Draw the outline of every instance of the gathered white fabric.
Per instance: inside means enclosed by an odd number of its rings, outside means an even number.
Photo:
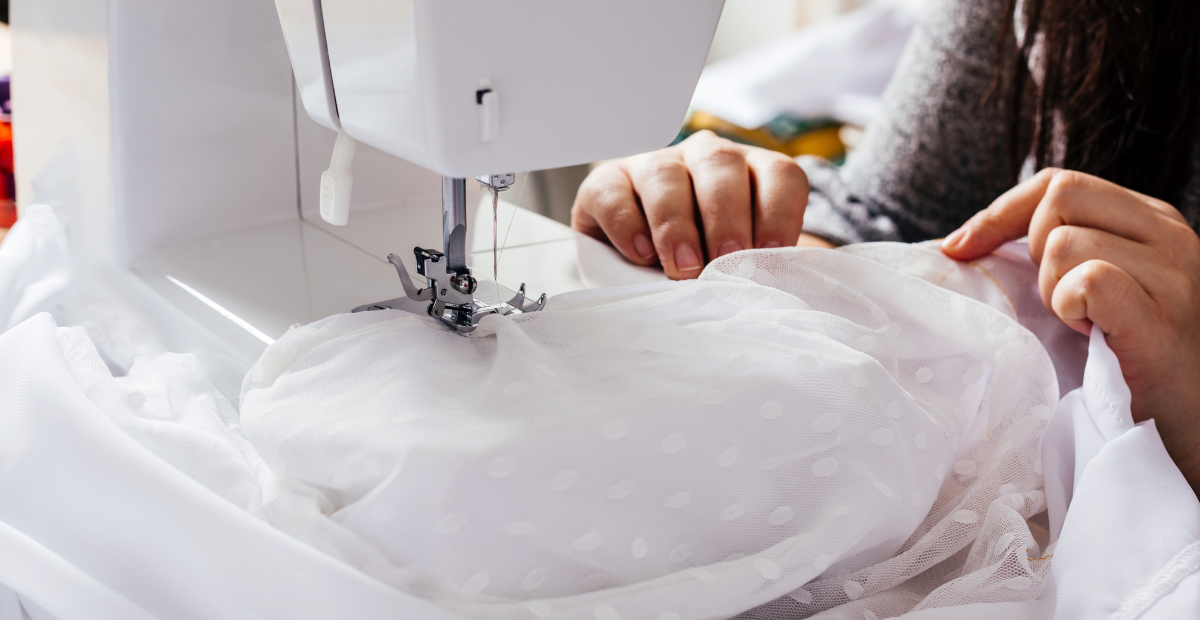
[[[857,251],[765,250],[733,254],[710,264],[699,281],[560,295],[543,313],[488,319],[466,339],[425,318],[393,312],[337,316],[291,331],[270,348],[245,380],[241,408],[242,431],[273,471],[328,498],[336,522],[380,554],[358,566],[411,593],[470,618],[723,618],[754,609],[755,617],[798,617],[829,610],[852,617],[890,617],[916,607],[1036,599],[1046,572],[1025,519],[1046,509],[1041,483],[1041,439],[1059,396],[1054,367],[1037,337],[1019,325],[1000,288],[976,301],[883,264],[919,269],[931,251],[889,243]]]
[[[398,563],[389,549],[356,533],[350,515],[374,501],[374,488],[354,502],[333,489],[275,473],[240,432],[238,415],[199,356],[166,352],[146,326],[91,278],[72,278],[60,224],[52,212],[31,210],[0,247],[0,325],[13,325],[0,338],[0,620],[86,620],[109,618],[318,620],[327,618],[452,620],[486,615],[684,618],[719,617],[754,602],[751,595],[710,567],[683,569],[708,588],[702,595],[728,604],[685,615],[664,607],[678,594],[657,577],[640,583],[661,593],[664,605],[616,605],[637,586],[606,586],[585,595],[519,599],[483,592],[466,600],[460,586],[427,567]],[[975,479],[949,473],[929,514],[892,557],[856,570],[841,557],[813,582],[739,616],[745,618],[833,617],[870,620],[904,609],[912,620],[992,620],[1109,617],[1165,620],[1200,615],[1200,504],[1165,451],[1152,421],[1134,425],[1119,365],[1098,329],[1087,342],[1043,309],[1026,247],[1014,243],[973,264],[954,263],[932,247],[868,244],[827,254],[869,259],[879,278],[924,280],[990,306],[1034,332],[1053,360],[1062,394],[1042,445],[1046,511],[1022,522],[1019,499],[1038,504],[1038,488],[1004,496],[1029,467],[1007,461],[1009,451],[1031,457],[1003,424],[990,432],[991,460],[977,460]],[[584,293],[564,300],[564,309],[592,294],[598,307],[653,290]],[[606,267],[596,252],[588,271],[617,278],[622,265],[614,252]],[[950,326],[979,310],[973,303],[950,302]],[[699,482],[689,506],[710,486],[723,490],[720,469]],[[981,524],[936,519],[965,509],[982,516]],[[718,265],[709,279],[730,280],[740,263]],[[994,402],[1008,384],[993,382],[982,402]],[[998,479],[1004,481],[982,515],[970,506],[985,503]],[[760,463],[764,455],[739,451],[738,463]],[[829,267],[818,258],[805,267],[823,276]],[[347,408],[342,415],[351,426],[364,412]],[[849,472],[839,456],[839,470],[825,479],[832,483]],[[457,471],[423,478],[441,486]],[[898,520],[884,513],[878,528],[897,527]],[[939,390],[945,373],[936,372],[928,389]],[[281,379],[303,369],[302,364],[276,372]],[[930,360],[953,349],[939,343]],[[834,286],[828,298],[854,294]],[[700,446],[689,441],[672,459]],[[368,322],[391,320],[396,315],[371,315]],[[730,431],[739,444],[755,437]],[[773,567],[742,558],[772,575]],[[739,407],[737,398],[712,407]],[[840,419],[838,433],[854,427]],[[585,489],[583,473],[572,490]]]

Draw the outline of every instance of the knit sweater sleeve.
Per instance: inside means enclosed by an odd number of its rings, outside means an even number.
[[[1005,0],[931,0],[883,97],[884,111],[867,129],[863,142],[840,170],[822,160],[806,157],[798,160],[809,177],[812,188],[804,223],[805,231],[838,243],[873,241],[916,241],[945,236],[1007,189],[1009,157],[995,135],[995,111],[983,103],[992,79],[996,40],[1002,23]]]

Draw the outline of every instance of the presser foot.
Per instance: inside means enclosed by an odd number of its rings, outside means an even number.
[[[474,294],[478,289],[478,282],[471,274],[469,268],[446,269],[444,254],[415,247],[414,252],[417,259],[418,273],[427,279],[426,288],[418,288],[413,282],[401,258],[394,254],[388,255],[388,262],[395,266],[406,296],[357,307],[352,312],[395,309],[418,313],[422,311],[462,333],[471,333],[484,317],[495,314],[505,316],[521,313],[530,313],[542,310],[546,304],[546,295],[542,294],[536,301],[527,301],[524,282],[513,297],[506,302],[491,304],[474,298]]]

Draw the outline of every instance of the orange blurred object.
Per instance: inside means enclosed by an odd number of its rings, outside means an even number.
[[[17,214],[15,200],[14,165],[12,130],[10,123],[0,123],[0,228],[5,229],[10,228],[16,222]]]

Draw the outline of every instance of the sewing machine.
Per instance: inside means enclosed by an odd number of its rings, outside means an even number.
[[[508,289],[479,281],[492,273],[492,231],[474,223],[474,204],[491,216],[489,193],[521,179],[520,171],[566,166],[660,148],[676,136],[721,13],[723,0],[610,0],[590,3],[537,0],[235,0],[202,3],[153,0],[25,0],[12,6],[15,63],[16,151],[20,208],[49,203],[67,219],[78,283],[118,312],[147,325],[170,350],[216,352],[204,360],[225,368],[231,395],[246,368],[290,326],[358,308],[399,307],[436,316],[466,331],[488,313],[536,310],[541,302],[520,296],[520,280],[551,295],[571,288],[519,270],[558,265],[574,257],[571,233],[552,221],[501,204],[501,246]],[[346,151],[357,150],[352,169]]]
[[[416,271],[428,281],[423,289],[414,285],[402,259],[392,253],[387,258],[397,271],[406,296],[362,306],[357,309],[411,309],[414,301],[428,305],[428,314],[461,331],[472,331],[484,315],[539,311],[545,306],[545,293],[535,302],[526,302],[524,283],[508,302],[477,300],[478,282],[467,262],[466,178],[474,177],[495,196],[513,184],[515,176],[511,171],[566,166],[651,150],[669,143],[688,104],[724,0],[622,0],[564,5],[558,0],[526,0],[517,4],[471,0],[411,0],[407,2],[276,0],[304,108],[315,121],[339,133],[330,168],[322,177],[320,214],[328,224],[346,225],[352,184],[350,164],[358,140],[442,174],[443,252],[415,248]]]

